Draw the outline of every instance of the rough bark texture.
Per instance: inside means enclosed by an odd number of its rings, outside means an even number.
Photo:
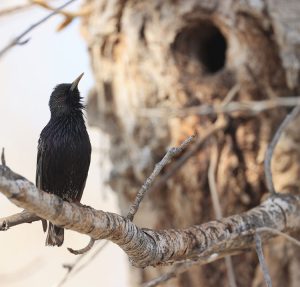
[[[110,157],[113,165],[109,183],[119,196],[121,209],[125,214],[138,189],[170,145],[176,145],[197,130],[199,136],[216,120],[215,116],[205,116],[168,117],[168,113],[160,117],[147,117],[142,110],[163,108],[178,109],[209,103],[214,104],[220,103],[235,84],[239,84],[240,88],[235,100],[260,100],[295,95],[299,92],[300,48],[299,18],[300,4],[299,0],[257,0],[199,1],[194,0],[178,1],[90,0],[86,3],[94,5],[93,13],[83,21],[82,31],[87,41],[96,84],[89,97],[88,114],[90,124],[99,127],[109,135],[111,143]],[[224,216],[246,210],[259,204],[265,190],[263,164],[266,147],[274,131],[287,112],[283,107],[258,114],[233,113],[228,118],[228,127],[216,135],[219,152],[219,160],[216,173],[217,187],[222,206]],[[144,201],[135,221],[140,226],[159,229],[174,227],[179,228],[208,221],[215,218],[208,186],[207,174],[210,157],[210,143],[193,157],[164,185],[168,188],[152,191]],[[296,120],[283,136],[275,153],[273,164],[275,186],[280,191],[299,193],[299,139]],[[285,241],[279,239],[267,247],[267,260],[274,286],[299,286],[300,257]],[[168,286],[228,286],[224,261],[220,260],[204,267],[195,267],[170,282]],[[238,286],[262,286],[263,282],[255,252],[249,252],[232,258]],[[134,270],[136,282],[146,281],[162,273],[165,269]]]

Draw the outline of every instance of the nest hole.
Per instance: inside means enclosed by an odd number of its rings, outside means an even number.
[[[200,68],[203,73],[210,74],[218,73],[226,64],[226,57],[227,43],[226,39],[219,29],[212,23],[207,21],[202,21],[196,25],[187,27],[180,31],[176,37],[172,47],[176,60],[181,66],[181,68],[186,68],[190,71],[197,66],[198,73]]]

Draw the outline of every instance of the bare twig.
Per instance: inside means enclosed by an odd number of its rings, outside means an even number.
[[[176,156],[182,153],[190,143],[194,140],[195,136],[190,136],[178,147],[171,147],[161,161],[157,164],[156,165],[152,173],[147,179],[137,194],[134,202],[131,206],[128,213],[127,218],[131,220],[133,220],[134,216],[138,210],[140,204],[143,199],[145,194],[150,188],[154,180],[159,174],[164,167]]]
[[[56,286],[59,287],[59,286],[63,286],[64,283],[74,275],[73,273],[75,268],[84,258],[88,253],[87,251],[86,253],[82,254],[82,255],[77,257],[75,261],[71,264],[63,264],[63,267],[67,269],[67,271],[61,279],[57,284]]]
[[[220,130],[225,128],[227,125],[227,120],[224,115],[220,115],[217,120],[208,130],[204,135],[201,135],[193,147],[188,151],[177,161],[174,164],[168,172],[160,178],[157,182],[150,190],[156,190],[162,187],[167,181],[170,178],[185,164],[188,160],[200,150],[207,139]],[[239,90],[239,85],[234,85],[229,91],[225,98],[221,103],[221,107],[226,107],[235,96]]]
[[[218,157],[218,148],[215,140],[211,153],[211,158],[208,173],[208,179],[213,206],[215,212],[216,218],[217,219],[219,220],[223,217],[222,212],[222,210],[218,193],[216,183],[215,174],[217,169]],[[236,281],[231,256],[227,255],[226,257],[225,255],[225,262],[229,284],[230,287],[236,287]]]
[[[57,31],[60,31],[72,22],[75,18],[79,17],[83,17],[86,16],[91,13],[93,5],[91,4],[87,5],[86,5],[83,7],[78,11],[74,12],[66,11],[62,10],[58,12],[59,14],[63,15],[65,19],[63,21],[57,28]],[[42,0],[31,0],[34,4],[39,5],[39,6],[51,11],[55,11],[55,8],[49,5],[46,1]]]
[[[18,36],[16,37],[10,42],[1,50],[0,51],[0,58],[5,54],[12,48],[15,46],[19,45],[23,43],[24,45],[24,41],[22,39],[29,33],[33,30],[40,25],[45,22],[53,16],[59,13],[60,11],[73,2],[77,1],[75,0],[69,0],[64,4],[60,6],[51,13],[37,22],[28,27],[27,29]],[[29,42],[26,40],[25,40],[25,41]]]
[[[75,250],[71,248],[67,248],[69,252],[70,252],[75,255],[81,255],[87,252],[93,248],[91,247],[93,247],[96,240],[92,238],[90,238],[90,240],[87,246],[81,249],[77,250]]]
[[[226,96],[223,100],[222,99],[221,107],[225,108],[224,107],[228,106],[229,103],[232,102],[232,101],[235,97],[236,96],[240,89],[240,85],[238,83],[234,85],[229,91]]]
[[[280,137],[288,124],[299,114],[300,109],[300,105],[297,105],[292,111],[292,112],[288,114],[280,125],[266,151],[264,164],[264,168],[266,180],[267,187],[269,192],[271,195],[275,195],[276,193],[273,181],[271,169],[271,163],[273,152],[278,142]]]
[[[199,151],[207,140],[209,138],[214,134],[220,130],[224,129],[225,128],[227,124],[227,120],[223,117],[219,117],[215,123],[210,127],[208,129],[203,135],[199,136],[199,138],[193,146],[178,160],[171,166],[170,170],[159,179],[153,186],[150,190],[156,190],[162,187],[166,182],[166,181],[174,175],[192,156],[199,152]]]
[[[66,273],[58,283],[56,286],[56,287],[60,287],[64,285],[67,281],[68,280],[77,274],[87,266],[91,261],[95,259],[102,250],[108,245],[109,241],[107,241],[98,248],[97,248],[94,253],[89,259],[89,260],[81,265],[77,268],[76,268],[79,264],[84,258],[88,253],[89,255],[88,251],[80,255],[82,256],[77,257],[77,258],[73,264],[64,264],[64,267],[68,269],[67,273]]]
[[[254,235],[256,247],[256,251],[259,259],[260,264],[264,277],[266,284],[268,287],[272,287],[272,283],[270,275],[265,261],[262,248],[262,244],[260,236],[258,233],[255,233]]]
[[[227,273],[229,284],[230,287],[235,287],[237,286],[236,282],[236,278],[233,266],[232,257],[233,256],[227,255],[225,257],[225,264],[227,271]]]
[[[99,254],[110,242],[111,241],[106,241],[95,250],[94,254],[92,254],[88,261],[84,263],[76,269],[74,271],[73,276],[80,272],[82,270],[89,265],[89,263],[95,259]]]
[[[92,6],[90,5],[86,5],[86,8],[82,8],[78,11],[74,12],[62,10],[61,9],[58,13],[66,17],[67,18],[73,18],[86,16],[91,12],[92,8]],[[32,3],[44,8],[51,11],[55,11],[56,9],[57,8],[53,7],[46,2],[48,1],[40,0],[31,0]]]
[[[40,218],[34,214],[26,211],[27,210],[25,210],[21,212],[7,217],[1,218],[0,219],[0,231],[5,231],[9,229],[10,227],[21,224],[26,223],[31,223],[40,220]]]
[[[208,172],[208,180],[210,191],[210,192],[212,199],[213,206],[216,217],[216,219],[221,219],[222,217],[222,212],[218,193],[216,185],[215,175],[217,167],[218,159],[218,148],[215,140],[211,151],[211,155],[209,167]]]
[[[215,261],[215,259],[217,256],[217,254],[213,254],[204,260],[199,259],[194,261],[188,260],[183,263],[180,263],[174,264],[173,268],[168,272],[162,275],[143,284],[142,285],[141,287],[154,287],[162,284],[173,278],[174,278],[183,273],[189,270],[192,266],[196,265],[201,266]]]
[[[272,228],[266,227],[260,227],[262,228],[258,228],[257,227],[256,232],[267,232],[282,236],[289,241],[299,247],[300,247],[300,241],[294,238],[287,234]]]
[[[4,146],[2,149],[1,158],[1,164],[5,167],[6,167],[5,152]]]
[[[198,262],[197,262],[190,261],[186,263],[176,264],[172,269],[172,270],[154,279],[143,284],[142,283],[142,287],[154,287],[167,281],[173,278],[186,271],[192,266],[196,264],[198,264]]]
[[[57,8],[53,7],[46,2],[47,1],[41,0],[31,0],[32,4],[34,4],[46,9],[50,11],[55,11],[56,9]],[[73,18],[79,16],[81,16],[80,12],[72,12],[61,10],[56,13],[58,13],[64,16],[69,18]]]
[[[280,107],[294,107],[300,103],[300,97],[279,97],[268,100],[256,101],[233,101],[225,105],[221,104],[217,105],[210,105],[206,104],[184,108],[176,110],[175,109],[159,108],[150,108],[142,109],[138,112],[140,117],[185,117],[193,114],[198,115],[202,115],[231,114],[235,112],[241,112],[255,114],[268,110]],[[235,93],[237,92],[238,88],[237,86]]]

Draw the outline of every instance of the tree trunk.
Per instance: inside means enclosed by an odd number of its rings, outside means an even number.
[[[238,0],[218,1],[200,1],[192,0],[180,1],[86,0],[87,4],[93,6],[92,13],[83,21],[82,30],[87,41],[96,83],[89,96],[88,109],[89,124],[98,127],[110,136],[110,157],[113,166],[108,182],[118,195],[122,213],[126,214],[137,191],[169,146],[176,146],[188,136],[198,132],[199,138],[216,120],[217,116],[192,113],[190,107],[220,104],[235,86],[238,91],[233,101],[250,101],[271,100],[277,97],[294,96],[299,92],[300,48],[300,2],[296,0],[287,2],[283,0],[247,1]],[[258,113],[252,112],[234,112],[227,115],[228,126],[220,131],[160,187],[152,190],[144,200],[135,220],[139,226],[158,229],[174,227],[178,228],[203,223],[216,217],[212,204],[207,176],[213,148],[217,146],[218,162],[216,173],[216,184],[224,217],[241,212],[257,205],[266,189],[265,185],[263,165],[265,150],[274,132],[287,112],[287,108],[277,108]],[[273,176],[277,191],[299,193],[300,150],[298,130],[300,118],[291,124],[282,137],[275,151],[273,163]],[[285,241],[279,238],[265,247],[266,259],[274,286],[299,286],[300,254]],[[196,267],[172,280],[165,286],[228,286],[227,276],[224,259],[206,266]],[[263,286],[263,280],[255,251],[250,251],[232,258],[238,286]],[[133,269],[135,283],[145,282],[165,272],[170,267]],[[165,174],[174,166],[176,160],[164,170]],[[182,114],[172,114],[176,110]]]

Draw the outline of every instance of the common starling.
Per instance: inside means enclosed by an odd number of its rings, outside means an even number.
[[[77,86],[84,73],[75,79],[73,83],[67,84],[60,84],[55,87],[50,97],[49,104],[51,115],[50,120],[41,132],[38,144],[37,164],[36,175],[36,184],[38,188],[46,192],[54,194],[69,202],[80,202],[87,178],[90,162],[91,150],[91,146],[83,115],[84,106]],[[46,245],[57,246],[61,246],[64,240],[64,229],[49,222],[48,234],[46,241]],[[44,232],[47,228],[47,222],[43,221]]]

